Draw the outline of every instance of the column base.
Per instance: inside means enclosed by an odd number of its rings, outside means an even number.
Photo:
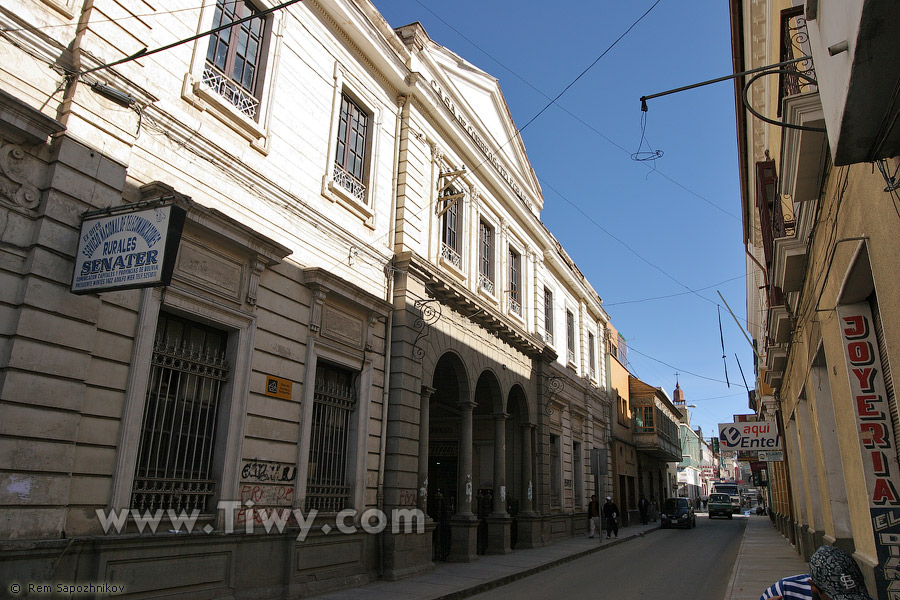
[[[477,531],[479,522],[474,515],[454,515],[450,520],[451,537],[450,550],[447,562],[472,562],[477,560]]]
[[[517,524],[517,548],[527,549],[538,548],[544,546],[543,527],[543,518],[536,513],[519,513],[516,518]]]
[[[507,554],[512,552],[511,545],[511,532],[512,518],[504,513],[494,515],[490,515],[486,518],[488,529],[488,538],[486,554]]]
[[[428,572],[434,570],[434,564],[431,559],[433,550],[432,546],[433,532],[436,526],[435,522],[426,516],[424,533],[418,533],[416,527],[409,533],[390,533],[390,528],[386,529],[381,535],[385,536],[383,541],[384,545],[383,579],[390,581],[396,580]],[[401,528],[401,532],[406,530]]]

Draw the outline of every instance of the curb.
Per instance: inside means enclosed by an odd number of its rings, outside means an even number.
[[[544,571],[548,570],[565,563],[570,562],[643,536],[660,528],[657,526],[629,536],[604,544],[600,544],[595,548],[582,551],[568,556],[555,559],[547,563],[518,572],[510,574],[495,580],[478,584],[471,587],[435,597],[431,600],[458,600],[491,590]]]

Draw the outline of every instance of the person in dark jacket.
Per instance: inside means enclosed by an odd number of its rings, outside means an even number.
[[[645,525],[648,524],[649,513],[650,503],[648,499],[642,494],[638,502],[638,506],[640,513],[641,522]]]
[[[588,519],[589,537],[593,538],[596,532],[602,540],[602,532],[600,524],[600,506],[596,495],[592,495],[588,507]]]
[[[618,522],[619,510],[616,504],[613,502],[611,497],[607,497],[606,502],[603,507],[603,514],[605,521],[607,539],[610,539],[613,533],[618,538]]]

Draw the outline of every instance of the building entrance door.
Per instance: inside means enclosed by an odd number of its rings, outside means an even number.
[[[433,560],[445,561],[449,555],[451,538],[450,517],[455,513],[457,493],[458,443],[454,441],[433,441],[429,443],[428,504],[427,512],[436,525],[433,535]]]

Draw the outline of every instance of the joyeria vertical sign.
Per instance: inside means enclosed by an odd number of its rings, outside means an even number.
[[[893,563],[900,554],[900,499],[893,483],[900,474],[895,448],[896,441],[892,429],[880,354],[874,329],[871,310],[867,302],[838,306],[844,351],[848,370],[852,405],[855,412],[876,547],[879,563],[875,570],[879,598],[898,598],[897,589],[900,585],[900,574]]]

